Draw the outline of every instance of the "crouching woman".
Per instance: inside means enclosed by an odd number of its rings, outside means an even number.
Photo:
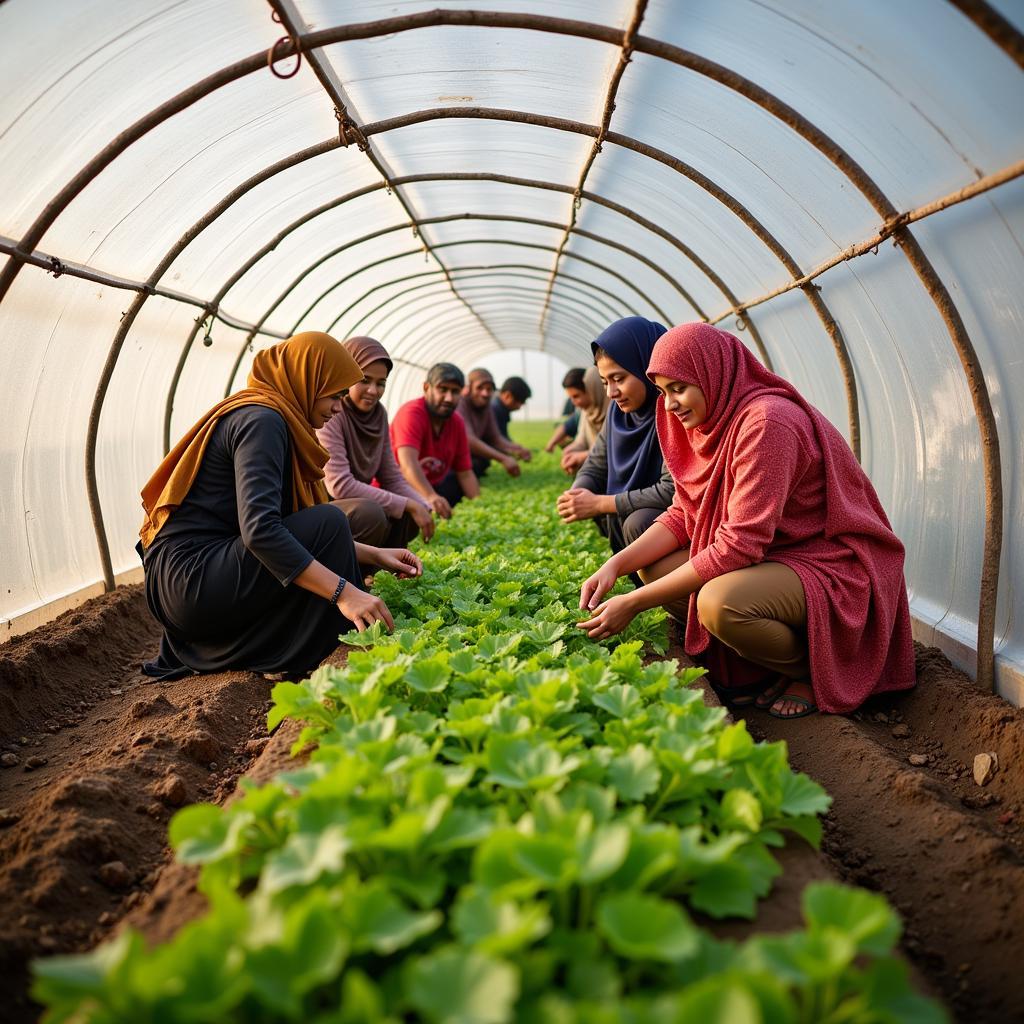
[[[341,409],[341,399],[351,385],[363,379],[363,371],[337,341],[324,333],[306,332],[256,354],[246,388],[222,400],[200,419],[163,461],[142,492],[145,520],[140,532],[148,604],[164,631],[158,658],[142,667],[148,675],[169,679],[197,672],[237,669],[302,674],[313,668],[337,645],[338,634],[381,621],[390,628],[394,625],[385,603],[363,589],[359,562],[406,576],[420,575],[423,565],[409,551],[355,544],[344,511],[329,502],[323,479],[327,455],[314,433]]]
[[[662,395],[657,412],[657,431],[676,489],[673,504],[638,540],[613,557],[582,585],[581,606],[594,614],[580,625],[595,640],[620,632],[638,612],[661,604],[685,624],[685,651],[705,664],[719,693],[736,706],[754,702],[777,717],[796,718],[815,711],[850,712],[874,693],[911,688],[915,680],[909,609],[903,573],[904,548],[893,533],[873,487],[840,434],[791,384],[765,369],[735,337],[708,324],[685,324],[666,333],[654,347],[647,373]],[[601,601],[618,577],[637,570],[647,585],[632,593]]]

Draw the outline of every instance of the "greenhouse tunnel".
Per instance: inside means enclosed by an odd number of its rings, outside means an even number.
[[[487,746],[454,756],[442,724],[476,692],[508,708],[523,678],[559,677],[595,705],[553,741],[555,712],[507,731],[564,768],[565,785],[601,787],[617,826],[683,831],[693,825],[703,853],[746,828],[726,871],[766,872],[747,917],[765,936],[814,924],[796,906],[813,883],[849,890],[894,908],[890,950],[915,991],[939,1009],[876,1019],[981,1022],[1024,1019],[1024,0],[0,0],[0,975],[13,1021],[32,1021],[61,1000],[32,986],[46,962],[99,948],[93,973],[73,966],[71,987],[114,963],[101,944],[132,929],[158,945],[203,918],[195,880],[201,858],[182,858],[172,822],[220,814],[218,829],[249,791],[239,780],[276,785],[300,757],[308,719],[285,708],[293,689],[380,659],[400,668],[373,712],[417,722],[404,740],[431,749],[447,785],[469,763],[463,790],[472,813],[522,780],[495,781]],[[318,672],[235,661],[223,672],[144,677],[162,631],[143,587],[140,490],[179,438],[224,397],[245,388],[256,354],[300,332],[380,339],[393,362],[383,402],[393,420],[437,361],[524,377],[533,390],[512,428],[527,430],[535,453],[563,413],[563,377],[594,362],[591,344],[612,322],[636,315],[669,327],[695,320],[720,326],[786,379],[841,432],[875,489],[903,546],[914,652],[905,628],[905,685],[777,722],[774,692],[766,705],[688,673],[686,629],[645,605],[666,642],[579,634],[582,575],[565,581],[581,560],[609,556],[590,524],[563,525],[554,513],[569,485],[552,455],[487,479],[437,532],[426,502],[422,579],[366,571],[337,508],[303,508],[296,488],[295,511],[336,514],[361,583],[407,601],[408,636],[348,637]],[[640,741],[598,699],[629,658],[662,681],[644,692],[643,722],[706,713],[702,742],[775,757],[782,782],[673,805],[680,770],[653,766],[664,731]],[[451,855],[433,902],[415,903],[437,934],[373,953],[381,972],[448,955],[461,941],[453,908],[477,882],[484,828]],[[647,977],[630,971],[584,892],[560,904],[562,955],[575,931],[608,941],[599,964],[621,969],[623,1001],[641,991]],[[507,991],[504,1006],[461,1016],[410,997],[389,1020],[509,1022],[528,1018]],[[628,797],[607,780],[623,757],[648,758],[657,782]],[[486,827],[527,833],[542,813],[514,794]],[[416,585],[450,607],[444,627],[406,596]],[[315,707],[342,734],[343,701],[317,691]],[[445,680],[422,691],[407,680],[425,661]],[[255,906],[266,875],[238,886],[238,908]],[[354,883],[388,887],[409,866]],[[485,542],[474,518],[500,507]],[[329,884],[349,884],[347,848]],[[807,807],[771,818],[768,799]],[[657,894],[684,906],[697,886]],[[479,597],[489,622],[464,626]],[[249,1020],[244,1013],[158,1019]],[[81,1013],[53,1019],[97,1020],[84,996]]]
[[[2,630],[12,637],[114,584],[141,578],[136,551],[140,486],[167,447],[213,401],[243,384],[254,351],[304,328],[385,336],[397,364],[387,401],[391,408],[418,392],[425,366],[444,357],[468,365],[500,355],[545,381],[587,358],[589,342],[611,318],[637,313],[668,324],[703,318],[735,332],[771,367],[791,380],[847,435],[908,549],[906,572],[916,635],[1016,704],[1024,697],[1024,475],[1022,471],[1022,144],[1024,7],[1016,0],[845,4],[799,2],[499,4],[471,9],[400,2],[84,3],[52,5],[10,0],[0,12],[5,85],[0,136],[0,344],[3,356]]]

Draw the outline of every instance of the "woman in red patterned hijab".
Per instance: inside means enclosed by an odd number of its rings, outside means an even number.
[[[685,623],[685,651],[704,660],[720,693],[737,704],[750,703],[761,688],[757,703],[779,717],[795,717],[815,711],[849,712],[874,693],[911,688],[915,681],[909,610],[903,571],[904,552],[870,482],[837,429],[788,382],[764,368],[735,336],[701,322],[670,329],[655,345],[647,372],[663,396],[657,411],[658,438],[677,489],[673,504],[640,539],[611,559],[583,585],[580,604],[595,613],[583,626],[595,638],[620,631],[638,611],[663,603]],[[638,570],[649,584],[636,592],[599,603],[619,575]]]

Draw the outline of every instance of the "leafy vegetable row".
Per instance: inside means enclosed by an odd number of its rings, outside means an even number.
[[[270,727],[289,717],[306,723],[293,752],[314,748],[306,764],[246,793],[228,808],[199,804],[179,812],[170,828],[178,859],[202,866],[200,884],[210,901],[209,913],[151,952],[130,931],[90,955],[40,962],[36,990],[54,1021],[296,1021],[339,1024],[417,1019],[464,1024],[692,1021],[940,1021],[941,1011],[912,993],[902,963],[887,956],[899,935],[899,923],[880,896],[823,884],[804,893],[805,930],[785,937],[758,937],[738,946],[715,939],[689,915],[752,917],[780,869],[772,853],[790,831],[817,845],[828,797],[815,782],[789,768],[784,744],[758,744],[689,686],[701,673],[669,661],[643,662],[643,647],[664,650],[664,617],[650,613],[632,624],[632,638],[598,647],[574,628],[579,581],[597,566],[603,542],[588,529],[566,530],[550,514],[557,485],[550,465],[512,486],[500,481],[441,530],[428,551],[427,575],[414,583],[379,577],[378,589],[396,615],[396,632],[349,634],[347,663],[274,688]]]

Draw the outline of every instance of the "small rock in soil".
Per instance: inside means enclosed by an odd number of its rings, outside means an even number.
[[[0,756],[0,764],[4,767],[15,767],[20,763],[20,759],[17,754],[8,752]]]
[[[98,873],[100,881],[109,888],[115,890],[124,890],[132,884],[132,876],[123,862],[119,861],[111,861],[101,866]]]
[[[186,802],[188,795],[185,781],[178,774],[170,774],[154,788],[154,795],[161,801],[170,806],[180,807]]]
[[[33,755],[26,760],[25,765],[25,770],[30,771],[40,767],[45,766],[48,762],[47,758],[37,755]]]
[[[269,737],[264,737],[262,738],[252,739],[246,742],[245,748],[248,753],[256,754],[261,753],[269,741]]]
[[[1015,816],[1014,812],[1008,811],[999,816],[998,820],[999,824],[1006,826],[1014,822]]]
[[[115,920],[114,915],[108,911],[104,911],[98,918],[98,924],[105,927],[111,925]]]
[[[929,755],[916,753],[909,755],[908,762],[913,766],[920,767],[927,765],[929,762]]]
[[[885,724],[889,724],[890,720],[888,714],[883,712],[879,712],[874,715],[875,721],[879,723]]]
[[[108,689],[111,696],[119,696],[123,694],[123,690],[119,688],[112,687]]]
[[[910,728],[905,724],[898,724],[892,729],[891,734],[894,738],[903,739],[908,738],[911,734]]]
[[[974,779],[977,785],[982,786],[986,785],[998,769],[998,755],[994,752],[984,752],[976,755],[974,759],[973,770]]]
[[[17,813],[8,809],[0,809],[0,828],[6,828],[12,826],[18,822],[21,816]]]

